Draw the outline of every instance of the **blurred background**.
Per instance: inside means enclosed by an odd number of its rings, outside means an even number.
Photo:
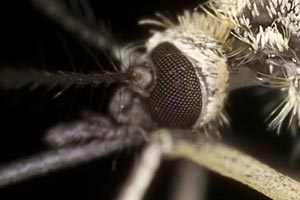
[[[80,89],[71,88],[56,98],[53,97],[61,90],[57,88],[50,90],[41,87],[31,91],[29,86],[15,91],[0,90],[0,165],[4,165],[17,159],[36,154],[49,148],[43,143],[43,134],[48,128],[61,121],[69,121],[78,117],[81,110],[92,110],[103,114],[114,86],[105,86],[97,89],[86,88]],[[1,2],[0,11],[0,67],[8,66],[16,68],[30,68],[67,70],[71,71],[74,67],[79,71],[95,71],[98,67],[86,48],[90,49],[98,58],[100,63],[108,70],[112,69],[109,58],[104,54],[92,47],[88,46],[36,11],[27,0],[20,1],[11,0]],[[56,172],[27,181],[0,189],[0,195],[1,199],[27,198],[31,199],[52,198],[113,199],[133,166],[141,147],[137,147],[117,152],[110,156],[86,164]],[[297,153],[291,160],[297,139],[284,128],[279,135],[272,131],[267,131],[265,106],[267,101],[278,96],[278,92],[260,88],[248,88],[231,93],[229,99],[227,107],[232,124],[222,135],[223,140],[267,163],[283,172],[297,176],[299,164]],[[200,2],[195,0],[187,1],[183,0],[145,1],[130,0],[119,2],[90,0],[89,2],[97,19],[101,19],[116,38],[124,44],[134,41],[141,41],[149,36],[147,27],[141,27],[137,25],[137,20],[154,16],[154,12],[160,12],[172,17],[186,9],[194,9]],[[235,199],[255,199],[262,200],[267,198],[248,188],[234,181],[220,176],[212,172],[207,171],[208,176],[206,200]],[[176,175],[180,161],[164,161],[151,186],[145,199],[171,199],[173,188],[176,183]]]

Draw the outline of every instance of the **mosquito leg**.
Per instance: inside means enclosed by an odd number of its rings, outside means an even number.
[[[182,162],[178,163],[178,165],[176,169],[176,176],[174,173],[174,179],[173,183],[174,183],[172,190],[172,196],[169,198],[172,200],[183,200],[181,199],[190,200],[205,200],[206,198],[206,193],[208,178],[208,174],[207,170],[202,167],[200,167],[193,163],[185,161],[186,162]]]
[[[74,122],[60,124],[52,128],[46,133],[45,140],[49,145],[56,147],[61,147],[74,144],[80,144],[94,140],[98,140],[102,142],[110,142],[114,140],[121,140],[135,143],[135,141],[144,141],[147,136],[146,132],[140,127],[131,125],[118,126],[114,124],[107,118],[97,115],[88,114],[83,120],[79,120]]]
[[[138,163],[134,168],[129,178],[125,184],[123,189],[120,194],[120,196],[116,199],[119,200],[141,200],[153,177],[156,171],[159,166],[162,156],[162,153],[159,145],[155,144],[148,144],[150,145],[146,146],[139,159]]]
[[[197,140],[189,141],[191,140],[180,139],[174,144],[174,148],[170,153],[170,157],[185,158],[220,174],[240,182],[248,186],[272,199],[279,200],[300,200],[300,183],[268,166],[264,164],[252,157],[234,148],[218,142],[205,141],[205,139]]]
[[[300,183],[268,166],[252,157],[240,151],[235,148],[221,143],[208,140],[200,135],[191,134],[189,131],[175,130],[161,130],[153,133],[152,137],[164,138],[158,143],[154,141],[148,146],[143,154],[139,165],[125,186],[118,199],[123,200],[131,199],[132,200],[140,200],[148,186],[157,166],[158,161],[160,161],[162,154],[171,158],[183,158],[191,161],[210,170],[214,171],[224,176],[228,177],[246,185],[272,199],[277,200],[300,200]],[[153,167],[148,170],[146,163],[152,159],[153,164],[149,163]],[[145,172],[146,174],[140,173]]]
[[[130,175],[128,180],[124,185],[117,199],[118,200],[141,200],[149,186],[151,181],[153,178],[155,173],[158,168],[160,163],[163,156],[170,148],[169,142],[171,141],[169,137],[162,131],[157,131],[152,135],[156,136],[144,149],[136,165]]]
[[[74,146],[52,150],[47,151],[29,158],[20,160],[8,165],[0,167],[0,187],[16,183],[41,175],[64,168],[72,166],[105,156],[113,152],[129,146],[140,144],[142,142],[137,140],[135,141],[130,140],[128,141],[121,139],[122,140],[100,141],[94,141],[84,145],[78,146]]]

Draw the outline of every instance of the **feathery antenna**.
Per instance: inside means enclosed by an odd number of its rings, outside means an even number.
[[[21,88],[25,86],[31,86],[35,88],[39,86],[45,86],[51,88],[58,86],[60,87],[67,88],[71,86],[79,87],[83,87],[87,86],[96,87],[102,84],[108,85],[117,82],[127,82],[134,79],[134,73],[130,72],[117,72],[95,73],[90,73],[86,74],[82,73],[61,71],[50,71],[34,69],[15,69],[7,67],[0,69],[0,88],[5,89],[17,89]]]

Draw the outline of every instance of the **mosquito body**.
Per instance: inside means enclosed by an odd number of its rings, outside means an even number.
[[[108,154],[115,150],[138,144],[146,144],[138,165],[118,196],[120,200],[138,200],[142,198],[163,157],[184,158],[239,181],[272,198],[277,199],[299,199],[300,187],[298,183],[250,157],[215,140],[206,137],[215,134],[222,135],[222,125],[230,126],[229,119],[224,110],[229,93],[236,88],[241,88],[245,85],[258,85],[243,69],[251,69],[260,82],[272,87],[278,87],[287,93],[287,99],[271,115],[279,114],[270,122],[270,127],[280,129],[285,118],[292,112],[290,123],[296,122],[300,115],[298,60],[298,50],[296,46],[298,30],[294,22],[298,12],[298,4],[286,0],[254,1],[210,1],[200,10],[186,11],[177,16],[177,22],[158,14],[156,19],[141,20],[139,24],[161,28],[152,30],[152,34],[144,43],[142,48],[132,48],[120,47],[113,39],[102,32],[98,33],[71,16],[65,4],[58,0],[33,0],[33,5],[52,19],[72,31],[88,43],[108,52],[116,60],[121,63],[121,67],[115,72],[84,74],[69,72],[52,72],[35,70],[29,71],[20,71],[7,68],[0,70],[0,82],[4,89],[17,89],[26,85],[42,85],[51,88],[55,85],[67,89],[71,86],[83,87],[89,85],[95,88],[104,83],[119,83],[119,89],[113,94],[108,106],[108,117],[87,114],[84,119],[73,123],[63,123],[49,129],[45,139],[53,147],[53,151],[43,153],[36,157],[26,159],[0,169],[0,185],[12,184],[44,173],[91,160]],[[242,80],[238,77],[245,74],[250,79]],[[288,191],[282,198],[282,191]],[[263,177],[269,180],[264,182]]]

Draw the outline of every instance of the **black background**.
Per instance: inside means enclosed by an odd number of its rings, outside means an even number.
[[[47,128],[60,121],[73,119],[82,110],[90,109],[101,113],[109,95],[107,88],[102,88],[92,91],[88,89],[79,90],[71,89],[57,99],[52,98],[59,90],[47,91],[44,87],[30,92],[28,87],[15,91],[0,91],[0,160],[2,165],[16,159],[38,153],[48,147],[42,143],[43,134]],[[47,68],[68,70],[72,69],[68,55],[70,54],[77,70],[95,69],[97,67],[91,57],[78,40],[42,15],[34,10],[28,1],[1,1],[0,12],[0,66]],[[1,199],[26,198],[35,199],[47,197],[52,198],[112,199],[118,190],[128,174],[139,149],[139,148],[115,153],[114,155],[76,167],[53,173],[1,189],[0,194]],[[279,169],[290,169],[289,162],[289,153],[292,148],[294,139],[287,133],[282,132],[279,137],[272,131],[267,132],[264,117],[260,112],[264,104],[263,99],[268,100],[274,94],[258,89],[246,89],[231,93],[228,108],[232,121],[231,131],[223,135],[223,139],[237,146],[247,152]],[[147,28],[138,26],[137,21],[142,18],[151,17],[156,12],[162,12],[173,16],[185,8],[189,9],[197,7],[198,2],[181,0],[155,1],[138,1],[128,0],[123,2],[109,1],[104,2],[94,0],[90,2],[97,18],[103,19],[113,34],[122,42],[141,40],[148,36]],[[207,199],[268,199],[244,186],[231,180],[223,178],[211,172]],[[147,199],[166,199],[169,191],[167,185],[171,185],[175,162],[164,162],[147,195]],[[97,52],[100,62],[107,66],[108,60]]]

